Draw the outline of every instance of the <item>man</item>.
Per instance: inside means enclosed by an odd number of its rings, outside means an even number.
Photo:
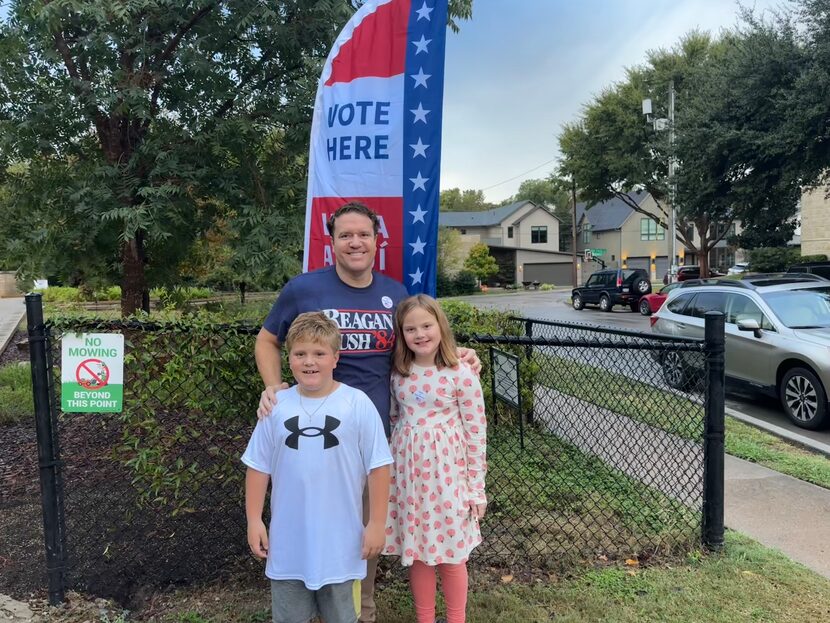
[[[409,294],[401,283],[373,271],[380,223],[376,214],[362,203],[348,203],[339,208],[327,222],[336,265],[296,276],[285,285],[256,339],[255,354],[258,369],[265,385],[258,411],[258,417],[268,416],[275,403],[275,394],[282,384],[280,360],[281,347],[291,323],[301,312],[322,311],[339,326],[341,334],[340,358],[334,373],[334,379],[364,391],[372,401],[380,414],[387,437],[390,433],[389,425],[391,356],[394,343],[393,321],[396,305]],[[367,577],[362,584],[362,602],[361,623],[372,623],[376,620],[373,596],[377,557],[368,561]],[[479,372],[480,362],[473,350],[460,349],[461,358]]]

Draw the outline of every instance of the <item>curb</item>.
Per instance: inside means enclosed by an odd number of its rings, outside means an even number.
[[[4,338],[0,337],[0,355],[4,354],[14,337],[17,331],[17,328],[22,320],[25,318],[25,310],[19,316],[17,320],[13,325],[8,335]]]
[[[727,406],[725,409],[726,414],[744,423],[767,432],[801,447],[808,450],[819,453],[830,458],[830,445],[825,444],[795,432],[790,431],[783,428],[754,418],[732,408]]]

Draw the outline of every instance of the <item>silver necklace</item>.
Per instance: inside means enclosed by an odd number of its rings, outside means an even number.
[[[334,392],[336,390],[336,386],[323,400],[313,412],[309,413],[305,407],[303,403],[303,396],[302,391],[298,389],[299,400],[301,408],[305,413],[309,419],[313,417],[324,406],[328,399]]]

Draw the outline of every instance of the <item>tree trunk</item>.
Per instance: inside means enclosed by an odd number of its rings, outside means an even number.
[[[146,280],[144,261],[144,244],[142,232],[138,232],[134,238],[122,243],[121,252],[122,259],[121,308],[122,317],[133,315],[141,309],[149,313],[149,297],[144,295],[148,292]]]
[[[698,262],[700,269],[700,274],[701,278],[709,278],[709,255],[711,248],[711,239],[709,235],[710,224],[708,219],[704,219],[700,225],[699,223],[699,230],[701,241]]]

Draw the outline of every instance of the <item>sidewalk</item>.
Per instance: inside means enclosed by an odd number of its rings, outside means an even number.
[[[25,315],[25,309],[24,300],[21,296],[20,298],[0,298],[0,353],[4,352],[7,345],[14,335],[18,325]]]

